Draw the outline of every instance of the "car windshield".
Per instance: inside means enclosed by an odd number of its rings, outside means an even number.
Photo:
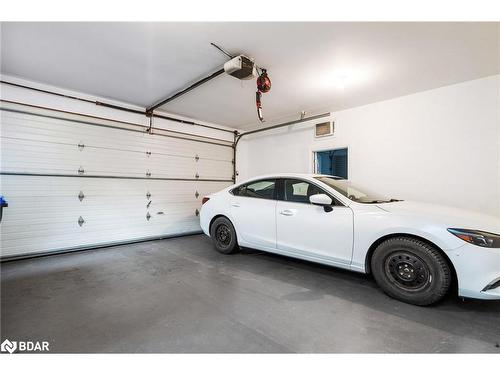
[[[395,199],[391,199],[382,195],[371,192],[368,190],[354,185],[350,182],[346,180],[342,179],[338,179],[331,177],[322,176],[320,177],[314,177],[318,180],[324,183],[349,199],[355,202],[362,203],[384,203],[398,201]]]

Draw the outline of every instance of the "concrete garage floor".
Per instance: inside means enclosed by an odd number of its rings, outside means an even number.
[[[398,302],[383,294],[370,277],[323,266],[250,250],[227,256],[214,252],[209,238],[199,235],[5,263],[1,264],[1,340],[49,340],[52,352],[487,352],[500,353],[500,302],[465,300],[451,297],[435,307],[422,308]]]

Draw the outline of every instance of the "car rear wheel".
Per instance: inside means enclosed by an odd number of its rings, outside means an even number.
[[[423,241],[410,237],[401,236],[389,239],[383,242],[375,249],[371,261],[371,270],[378,285],[390,296],[405,302],[423,306],[435,303],[442,299],[449,290],[451,281],[451,272],[448,263],[442,254],[433,246]]]
[[[226,254],[230,254],[235,252],[238,248],[236,233],[234,228],[230,220],[225,217],[218,217],[213,223],[210,229],[210,235],[212,239],[215,249],[221,253]]]

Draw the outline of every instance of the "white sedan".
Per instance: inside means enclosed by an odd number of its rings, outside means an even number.
[[[390,296],[412,304],[429,305],[443,298],[454,280],[458,283],[458,296],[482,299],[500,299],[500,218],[493,217],[443,206],[384,198],[337,177],[321,175],[285,174],[259,177],[237,184],[204,198],[200,216],[201,229],[213,239],[216,250],[227,255],[243,246],[360,272],[372,274],[379,286]]]

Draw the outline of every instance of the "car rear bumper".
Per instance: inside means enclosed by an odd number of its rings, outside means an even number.
[[[200,211],[200,226],[202,230],[206,235],[210,236],[209,229],[210,220],[210,216],[206,214],[206,212],[203,207],[202,208]]]
[[[471,298],[484,299],[500,299],[500,249],[496,249],[484,248],[470,244],[466,244],[458,249],[446,252],[452,262],[457,274],[459,291],[458,292],[459,296]]]

